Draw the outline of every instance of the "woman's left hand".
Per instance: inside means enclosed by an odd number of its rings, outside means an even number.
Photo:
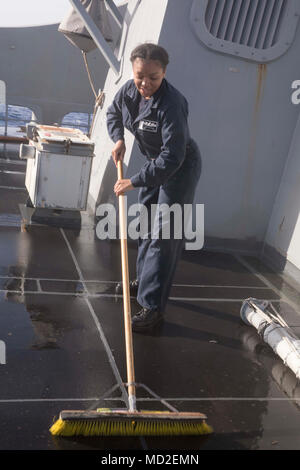
[[[115,183],[114,190],[114,191],[117,197],[127,191],[134,189],[134,187],[131,183],[131,180],[129,179],[120,179]]]

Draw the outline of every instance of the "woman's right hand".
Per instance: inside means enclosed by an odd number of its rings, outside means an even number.
[[[112,150],[112,157],[116,166],[117,166],[117,162],[120,160],[123,160],[126,150],[125,144],[124,140],[118,140]]]

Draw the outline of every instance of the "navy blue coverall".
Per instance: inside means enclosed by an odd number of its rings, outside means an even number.
[[[182,208],[187,204],[192,204],[196,188],[201,172],[201,159],[199,150],[196,143],[190,137],[188,125],[188,105],[184,96],[164,78],[161,86],[141,109],[141,96],[133,80],[127,81],[117,93],[107,112],[107,127],[110,138],[115,142],[124,138],[124,128],[128,129],[135,137],[141,152],[147,160],[138,173],[130,178],[132,185],[140,188],[138,202],[146,207],[150,216],[152,204],[166,204],[170,207],[174,204],[180,204]],[[174,235],[174,226],[169,240],[160,236],[162,231],[162,219],[157,212],[152,233],[156,233],[155,238],[151,237],[151,228],[147,237],[139,238],[136,272],[139,285],[138,289],[137,300],[142,307],[156,310],[163,312],[168,298],[177,263],[181,255],[185,238],[177,239]]]

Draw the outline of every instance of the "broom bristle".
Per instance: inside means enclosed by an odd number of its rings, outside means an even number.
[[[99,410],[97,418],[92,419],[76,418],[69,417],[64,419],[61,417],[54,423],[50,429],[51,434],[55,436],[63,436],[67,437],[74,436],[161,436],[202,435],[209,434],[213,432],[212,428],[203,420],[180,418],[180,413],[164,412],[138,412],[136,418],[122,416],[118,420],[112,411],[110,419],[106,410],[103,414]],[[157,416],[149,418],[143,417],[143,413],[155,413]]]

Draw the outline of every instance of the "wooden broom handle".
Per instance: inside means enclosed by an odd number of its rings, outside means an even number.
[[[123,294],[124,318],[125,336],[126,354],[127,374],[129,405],[129,411],[136,411],[136,393],[134,385],[135,381],[133,347],[132,335],[131,318],[130,289],[129,286],[128,250],[127,245],[127,229],[125,209],[125,196],[123,195],[118,196],[119,202],[119,221],[120,231],[121,253],[122,276]],[[117,162],[118,179],[123,179],[123,168],[122,159]]]

